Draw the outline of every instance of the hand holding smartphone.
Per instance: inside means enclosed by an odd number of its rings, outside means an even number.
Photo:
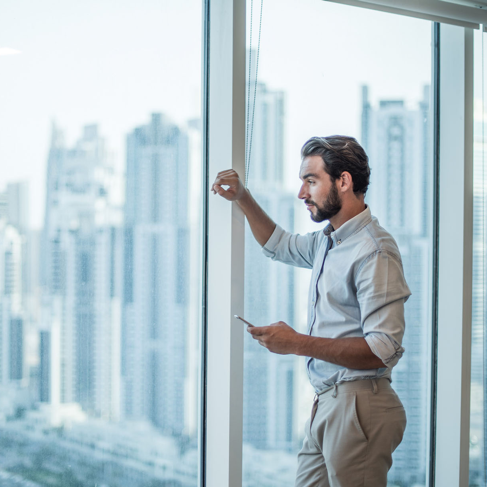
[[[237,315],[234,315],[234,317],[240,320],[246,324],[251,327],[254,327],[254,325],[253,325],[249,322]]]

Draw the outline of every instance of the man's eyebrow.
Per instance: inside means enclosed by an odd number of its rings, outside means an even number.
[[[319,178],[319,176],[317,174],[313,173],[308,173],[301,177],[302,180],[312,177],[313,178]]]

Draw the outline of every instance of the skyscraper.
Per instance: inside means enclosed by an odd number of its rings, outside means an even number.
[[[118,178],[103,139],[99,134],[97,125],[85,126],[82,136],[71,150],[66,147],[62,133],[54,126],[48,162],[46,205],[43,247],[44,262],[42,275],[45,293],[43,303],[48,320],[41,334],[41,378],[52,380],[59,373],[60,389],[41,382],[40,387],[41,397],[49,397],[49,401],[66,403],[77,402],[90,414],[112,419],[119,417],[120,391],[120,375],[121,277],[120,273],[122,236],[121,227],[121,209],[114,203],[113,194],[117,190]],[[59,349],[59,363],[53,363],[51,354]],[[59,390],[59,398],[46,393]],[[61,343],[53,344],[52,339],[58,339]]]
[[[429,155],[430,145],[428,121],[429,89],[425,86],[423,99],[417,108],[408,108],[403,100],[381,100],[378,107],[373,107],[369,101],[367,87],[363,87],[362,142],[369,157],[371,169],[371,183],[366,200],[380,224],[392,234],[400,247],[406,279],[413,294],[405,304],[406,329],[403,345],[407,350],[392,373],[393,385],[407,410],[408,424],[403,441],[393,457],[394,463],[389,475],[390,481],[401,481],[402,485],[425,484],[425,480],[429,423],[430,360],[431,280],[432,217],[433,203],[432,183],[433,179],[433,163]]]
[[[12,380],[19,380],[23,378],[24,350],[22,313],[22,239],[17,229],[8,223],[5,218],[0,218],[0,268],[4,277],[0,282],[0,385],[6,385]]]
[[[29,186],[27,182],[18,182],[16,183],[9,183],[6,190],[8,206],[7,211],[8,219],[9,223],[16,227],[21,233],[26,233],[29,228]]]
[[[29,367],[36,362],[37,353],[34,346],[37,332],[36,314],[38,307],[37,303],[38,297],[37,289],[38,285],[38,267],[39,261],[38,232],[30,228],[29,215],[29,183],[22,181],[8,183],[5,192],[0,194],[1,207],[0,212],[0,218],[4,219],[8,225],[13,227],[18,232],[21,248],[20,262],[21,276],[20,290],[21,288],[20,310],[16,317],[12,318],[10,326],[10,349],[11,379],[17,381],[18,385],[25,386],[29,385],[30,374]]]
[[[184,427],[184,399],[186,371],[186,336],[188,324],[189,252],[188,193],[188,135],[161,114],[153,114],[149,124],[137,128],[127,137],[127,158],[124,242],[124,281],[122,342],[123,412],[126,419],[149,420],[167,434],[181,435]]]

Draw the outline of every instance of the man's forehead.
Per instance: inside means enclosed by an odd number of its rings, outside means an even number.
[[[321,156],[308,156],[302,159],[299,175],[301,179],[307,174],[314,174],[318,176],[326,172],[324,171],[323,162]]]

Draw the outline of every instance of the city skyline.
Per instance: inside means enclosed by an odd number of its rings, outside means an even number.
[[[53,125],[48,168],[45,226],[38,246],[51,258],[39,263],[39,282],[49,291],[42,301],[43,318],[38,323],[40,361],[37,380],[39,400],[49,406],[27,413],[26,427],[38,413],[46,414],[48,424],[83,424],[98,419],[125,426],[140,421],[149,421],[166,437],[175,438],[174,448],[190,453],[195,447],[196,407],[187,409],[184,397],[196,399],[197,372],[188,386],[187,349],[189,316],[195,314],[187,307],[188,279],[192,271],[194,281],[197,257],[191,259],[193,271],[186,265],[168,273],[164,271],[190,253],[185,242],[190,232],[197,235],[200,222],[190,207],[185,187],[189,169],[197,165],[200,127],[195,119],[180,127],[163,114],[152,114],[148,123],[134,127],[127,135],[127,182],[121,199],[121,176],[114,170],[106,142],[96,125],[86,125],[75,145],[66,144],[61,130]],[[395,385],[410,414],[406,438],[395,456],[391,477],[408,485],[423,484],[426,472],[428,386],[420,374],[427,365],[428,327],[420,325],[429,319],[429,272],[432,202],[426,199],[433,172],[427,161],[429,156],[428,121],[428,87],[415,107],[399,99],[383,99],[371,105],[367,87],[362,87],[362,139],[380,178],[372,187],[368,199],[383,225],[392,230],[401,249],[413,297],[405,308],[409,327],[405,342],[407,351],[393,375]],[[302,437],[301,423],[305,417],[301,395],[306,380],[294,357],[274,356],[247,340],[245,347],[246,376],[244,417],[245,465],[257,454],[294,454]],[[291,231],[301,218],[296,207],[297,198],[286,186],[281,164],[286,124],[286,93],[259,82],[257,91],[255,137],[250,167],[249,188],[275,220]],[[246,317],[259,323],[282,319],[301,326],[303,275],[265,259],[247,231]],[[25,228],[26,185],[12,185],[0,197],[0,218],[13,220],[10,242],[18,242],[14,256],[27,255],[19,237]],[[23,350],[4,345],[3,363],[9,363],[6,382],[25,380],[30,375],[32,387],[37,382],[33,372],[22,375]],[[30,274],[17,269],[17,302],[23,303],[23,289],[37,288],[28,283]],[[24,322],[9,318],[9,337],[24,336]],[[410,179],[392,191],[394,182],[401,181],[405,166],[411,169]],[[256,469],[244,471],[248,487],[252,487]],[[170,338],[168,323],[183,323]],[[157,275],[163,275],[167,288],[159,290]],[[288,482],[290,470],[285,470],[280,482]],[[409,152],[405,140],[415,140]],[[173,167],[181,171],[174,182]],[[389,188],[377,194],[374,187]],[[98,268],[97,280],[89,276]],[[68,262],[75,266],[66,275]],[[419,179],[423,185],[412,188]]]
[[[74,453],[76,441],[69,439],[77,430],[84,442],[92,443],[98,433],[89,426],[91,420],[98,420],[100,430],[113,431],[103,440],[112,443],[114,470],[107,478],[127,468],[117,457],[131,448],[129,443],[144,423],[153,438],[151,448],[140,447],[131,454],[135,463],[127,478],[127,485],[140,485],[152,478],[184,479],[184,485],[190,485],[196,477],[193,452],[197,444],[197,404],[187,407],[188,398],[197,401],[197,372],[188,357],[192,341],[187,339],[188,332],[198,328],[188,320],[195,317],[197,280],[190,281],[199,259],[188,254],[196,249],[189,240],[194,234],[195,219],[185,190],[198,148],[198,123],[184,131],[160,114],[153,114],[149,124],[136,127],[128,134],[126,204],[120,206],[121,179],[97,125],[86,125],[74,145],[67,144],[60,128],[53,124],[47,168],[46,215],[42,232],[32,232],[25,224],[26,186],[12,184],[0,197],[0,264],[5,276],[0,287],[0,386],[10,387],[8,404],[0,405],[0,425],[7,437],[13,433],[5,422],[17,418],[14,430],[27,436],[40,427],[49,435],[61,428],[66,431],[64,444],[53,442],[52,461]],[[42,452],[43,443],[32,434],[32,447],[41,467],[23,463],[23,455],[19,455],[14,471],[25,470],[26,478],[37,478],[36,469],[50,469]],[[87,475],[90,468],[96,469],[96,455],[91,458],[87,449],[79,466],[81,473],[68,475]],[[144,461],[155,463],[154,469],[144,469]],[[25,334],[35,339],[29,350]],[[33,278],[24,268],[36,267]],[[178,183],[172,184],[175,169]],[[134,430],[133,436],[121,433]],[[114,428],[119,424],[120,435]]]

